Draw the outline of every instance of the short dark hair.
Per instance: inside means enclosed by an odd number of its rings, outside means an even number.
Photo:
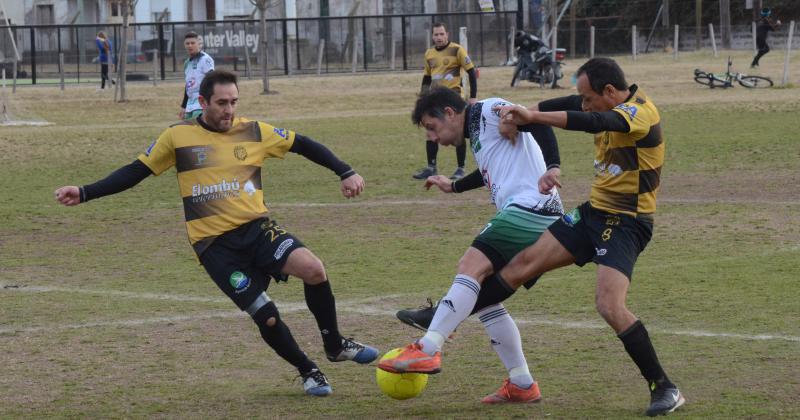
[[[206,101],[210,101],[214,91],[214,86],[220,84],[235,84],[238,90],[238,79],[235,74],[224,70],[214,70],[205,74],[200,86],[199,95],[203,97]]]
[[[412,113],[412,122],[416,125],[421,125],[422,119],[425,115],[439,119],[443,119],[445,115],[445,108],[450,107],[460,114],[466,109],[467,103],[462,96],[451,89],[444,87],[437,87],[419,95]]]
[[[198,39],[200,38],[199,34],[193,31],[190,31],[186,33],[184,39],[192,38],[196,38]]]
[[[445,29],[445,31],[447,31],[447,27],[446,27],[445,23],[441,22],[435,22],[432,27],[432,28],[441,27]]]
[[[619,90],[625,90],[629,87],[625,79],[624,73],[620,67],[613,59],[600,57],[590,59],[579,68],[576,74],[576,78],[586,73],[590,85],[593,91],[600,95],[603,95],[603,90],[607,84],[611,84],[615,88]]]

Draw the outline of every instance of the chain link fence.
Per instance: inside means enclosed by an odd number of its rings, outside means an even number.
[[[467,27],[468,52],[477,66],[495,66],[509,62],[513,55],[512,43],[517,15],[512,11],[491,13],[408,14],[404,15],[280,19],[267,19],[267,54],[268,70],[271,75],[417,70],[422,68],[424,52],[430,45],[430,31],[433,23],[441,21],[447,25],[451,41],[459,42],[459,27]],[[222,21],[148,23],[132,24],[129,30],[127,59],[129,80],[182,80],[186,54],[183,44],[184,34],[193,30],[202,36],[205,51],[214,58],[217,68],[232,70],[245,77],[260,78],[262,39],[259,20],[228,20]],[[9,79],[13,73],[15,43],[21,57],[16,67],[18,83],[44,84],[61,82],[59,58],[63,53],[63,74],[67,83],[99,81],[100,73],[95,37],[100,30],[110,38],[114,52],[120,52],[121,25],[36,25],[32,26],[0,26],[0,65]],[[675,28],[635,28],[631,27],[591,28],[584,25],[571,30],[566,20],[557,31],[557,46],[567,49],[568,57],[581,58],[596,55],[618,55],[631,54],[635,45],[637,53],[665,51],[674,48]],[[712,50],[711,27],[679,27],[677,39],[679,51]],[[755,48],[751,26],[732,26],[730,48],[743,50]],[[770,44],[775,52],[786,47],[789,26],[787,22],[770,35]],[[800,49],[800,40],[795,30],[792,50]],[[715,46],[722,49],[720,33],[715,33]],[[123,59],[114,54],[114,60]]]

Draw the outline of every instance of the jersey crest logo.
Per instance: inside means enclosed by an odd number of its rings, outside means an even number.
[[[631,105],[623,104],[619,104],[616,108],[622,111],[628,115],[630,120],[634,119],[638,110],[635,106]]]
[[[450,60],[446,58],[444,59],[443,60],[443,64],[444,66],[448,66],[450,64]]]
[[[233,154],[234,152],[234,155],[238,160],[243,161],[247,158],[248,154],[246,149],[244,146],[238,145],[234,148]]]

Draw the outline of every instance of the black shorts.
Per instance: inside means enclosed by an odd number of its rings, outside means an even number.
[[[582,266],[590,261],[616,269],[632,280],[633,268],[638,256],[645,248],[652,236],[653,226],[652,220],[621,214],[613,214],[593,208],[589,203],[585,202],[562,217],[547,228],[554,236],[575,258],[575,265]]]
[[[271,277],[277,280],[287,280],[281,271],[292,251],[305,246],[301,241],[283,229],[274,221],[268,218],[260,218],[247,223],[216,238],[211,244],[199,257],[201,263],[219,288],[243,311],[268,287]]]

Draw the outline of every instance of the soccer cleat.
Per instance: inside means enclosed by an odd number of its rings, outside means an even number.
[[[665,415],[672,412],[676,409],[684,404],[685,400],[678,388],[673,385],[668,387],[662,387],[654,383],[650,385],[651,391],[651,402],[645,414],[648,416],[653,417],[657,415]]]
[[[325,376],[319,369],[313,369],[309,372],[301,375],[303,382],[304,390],[306,394],[316,396],[326,396],[332,394],[332,389]]]
[[[402,322],[408,325],[421,330],[426,331],[430,325],[438,307],[438,301],[435,306],[429,297],[427,300],[427,306],[423,306],[418,309],[409,309],[401,310],[396,313],[396,317]]]
[[[360,364],[367,364],[377,359],[379,353],[376,348],[362,344],[352,340],[352,338],[342,338],[342,349],[336,354],[328,353],[326,350],[326,355],[329,361],[336,362],[351,360]]]
[[[426,179],[430,176],[436,175],[437,171],[436,167],[432,167],[428,166],[419,170],[416,174],[412,175],[413,178],[423,180],[421,179]]]
[[[422,351],[422,346],[416,342],[407,346],[393,358],[385,358],[381,360],[378,366],[382,370],[394,373],[412,373],[435,374],[441,372],[441,352],[437,352],[432,356]]]
[[[541,401],[541,393],[538,384],[534,382],[529,388],[522,388],[510,382],[510,379],[507,378],[502,385],[496,392],[485,397],[480,402],[487,404],[512,403],[535,403]]]
[[[458,180],[464,177],[465,176],[465,172],[463,168],[462,167],[458,167],[454,173],[450,176],[450,179],[454,181]]]

